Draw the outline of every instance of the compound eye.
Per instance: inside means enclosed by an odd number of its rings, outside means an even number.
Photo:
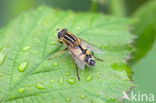
[[[63,29],[59,31],[58,34],[58,38],[60,39],[63,35],[67,33],[67,29]]]
[[[94,60],[90,60],[89,65],[91,66],[95,66],[96,62]]]
[[[60,39],[62,35],[62,31],[58,32],[58,39]]]

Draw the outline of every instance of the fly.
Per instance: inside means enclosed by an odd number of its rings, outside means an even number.
[[[72,56],[76,64],[77,68],[76,70],[77,74],[78,80],[80,80],[78,69],[79,68],[83,70],[84,70],[85,66],[95,66],[96,62],[95,60],[103,61],[103,60],[98,58],[93,54],[96,53],[103,53],[102,51],[97,48],[93,46],[89,43],[79,38],[70,32],[66,29],[62,29],[58,31],[58,40],[60,43],[65,45],[66,47],[65,49],[61,51],[56,55],[55,56],[59,55],[63,53],[64,53],[64,51],[68,50]]]

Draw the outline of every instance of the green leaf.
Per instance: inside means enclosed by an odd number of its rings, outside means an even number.
[[[146,4],[144,5],[135,12],[134,17],[139,19],[137,23],[135,23],[134,28],[134,32],[138,35],[138,39],[137,39],[135,44],[136,48],[136,51],[134,53],[134,59],[132,61],[133,64],[140,60],[142,58],[148,53],[152,46],[155,40],[156,36],[156,19],[155,21],[156,15],[156,2],[155,0],[151,0],[153,1],[150,1]]]
[[[134,91],[133,89],[133,93],[138,93],[138,91],[141,93],[147,93],[151,94],[156,95],[155,86],[156,88],[156,82],[153,82],[153,78],[156,78],[155,71],[156,73],[156,62],[155,64],[156,58],[156,18],[156,13],[155,15],[156,9],[156,1],[154,0],[150,0],[149,2],[144,5],[138,10],[136,12],[134,16],[138,18],[139,20],[140,21],[136,23],[135,28],[136,28],[135,30],[139,36],[138,40],[136,42],[137,51],[135,53],[135,57],[133,61],[135,64],[133,67],[135,74],[133,77],[134,80],[137,85],[139,85]],[[137,64],[136,61],[139,61]],[[135,102],[133,103],[137,103],[139,102]],[[145,76],[146,74],[146,78]],[[130,101],[129,103],[131,103]]]
[[[22,14],[9,24],[1,33],[0,45],[1,55],[0,57],[3,61],[0,66],[0,101],[10,103],[14,102],[19,103],[23,102],[26,103],[37,103],[41,102],[50,103],[62,103],[67,102],[78,103],[83,102],[88,103],[92,102],[99,103],[121,103],[122,92],[127,90],[134,85],[130,80],[126,72],[128,67],[127,62],[133,49],[131,45],[133,41],[134,36],[129,32],[129,26],[132,21],[128,19],[122,18],[118,18],[110,16],[105,16],[101,14],[87,13],[74,13],[70,11],[62,11],[56,10],[46,7],[41,7],[36,10],[33,10]],[[76,68],[75,63],[72,58],[70,54],[66,52],[62,55],[55,58],[49,61],[48,58],[56,54],[65,47],[55,41],[57,41],[57,33],[56,28],[67,28],[73,33],[83,39],[95,45],[103,50],[105,54],[94,54],[98,57],[104,59],[104,62],[97,62],[96,66],[92,68],[88,67],[84,70],[79,70],[81,79],[81,81],[78,81],[76,75]]]

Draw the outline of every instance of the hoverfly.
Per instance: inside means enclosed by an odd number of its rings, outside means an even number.
[[[79,38],[70,32],[66,29],[62,29],[58,31],[58,40],[60,43],[65,45],[67,47],[64,50],[59,53],[60,54],[62,54],[64,51],[69,50],[70,53],[75,61],[77,65],[77,76],[79,81],[80,79],[78,71],[78,67],[79,68],[83,70],[85,68],[85,64],[87,66],[95,66],[96,62],[95,60],[103,61],[104,60],[97,58],[98,57],[94,56],[94,52],[97,53],[103,53],[102,51],[95,47],[83,40]]]

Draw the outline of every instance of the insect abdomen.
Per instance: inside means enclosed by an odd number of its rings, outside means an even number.
[[[91,66],[95,66],[96,62],[95,61],[92,57],[91,55],[86,55],[85,62],[87,62],[87,64]]]

